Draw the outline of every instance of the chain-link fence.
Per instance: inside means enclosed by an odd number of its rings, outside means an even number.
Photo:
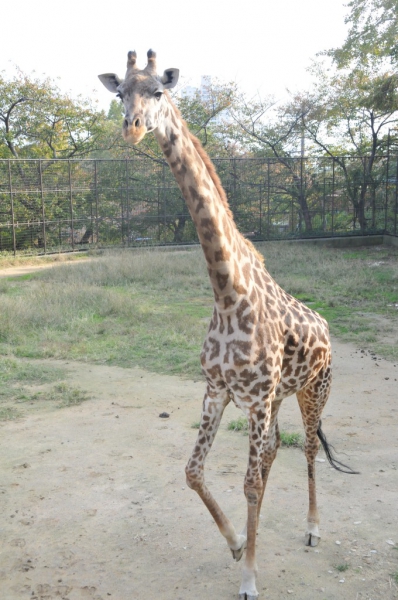
[[[167,164],[160,160],[140,157],[130,160],[0,160],[0,251],[49,252],[67,251],[90,247],[127,246],[193,243],[197,241],[197,235],[182,195]],[[385,156],[375,160],[370,174],[368,157],[359,158],[235,159],[215,159],[214,162],[228,196],[237,225],[242,233],[254,240],[335,236],[377,233],[388,233],[397,237],[398,183],[398,157]]]

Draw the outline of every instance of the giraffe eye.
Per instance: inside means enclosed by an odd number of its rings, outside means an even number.
[[[162,96],[163,92],[162,91],[158,91],[157,92],[156,91],[154,95],[158,101],[159,100],[160,100]]]

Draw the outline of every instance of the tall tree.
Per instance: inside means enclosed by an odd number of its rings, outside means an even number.
[[[339,68],[356,65],[361,67],[365,64],[371,64],[385,58],[396,69],[398,62],[398,0],[351,0],[347,5],[350,11],[345,20],[349,27],[349,33],[342,47],[329,50],[323,53],[330,56]]]
[[[343,46],[323,52],[332,60],[332,67],[317,62],[313,69],[316,76],[315,90],[301,118],[307,136],[326,154],[333,157],[342,170],[346,179],[348,195],[355,208],[355,215],[362,230],[366,230],[369,224],[366,215],[366,205],[369,200],[369,188],[376,190],[377,182],[377,158],[398,148],[398,0],[352,0],[348,4],[350,11],[346,19],[350,27]],[[290,105],[293,116],[301,111],[296,98]],[[358,158],[356,162],[347,162],[341,157],[341,153]]]
[[[310,199],[313,191],[312,180],[306,174],[304,161],[303,128],[300,110],[297,115],[289,111],[289,107],[277,105],[272,97],[249,99],[241,94],[238,108],[233,114],[234,119],[241,129],[244,144],[250,146],[255,155],[260,156],[273,157],[277,159],[281,174],[275,178],[276,184],[275,190],[278,201],[293,200],[298,209],[300,218],[304,223],[307,232],[312,232],[312,221]]]
[[[362,231],[368,229],[367,206],[370,202],[369,191],[374,190],[381,182],[384,176],[376,170],[378,163],[386,153],[398,148],[397,128],[398,122],[398,77],[394,74],[385,73],[381,75],[368,71],[356,69],[348,74],[336,71],[331,75],[327,71],[319,72],[314,92],[295,96],[285,107],[287,121],[299,125],[307,141],[312,144],[313,152],[331,157],[341,170],[346,182],[346,192],[354,208],[354,220],[358,222]]]
[[[63,94],[51,79],[41,80],[18,71],[14,77],[8,78],[0,72],[0,155],[4,158],[74,158],[86,156],[102,142],[104,113],[96,109],[90,100],[79,98],[72,100],[67,94]]]

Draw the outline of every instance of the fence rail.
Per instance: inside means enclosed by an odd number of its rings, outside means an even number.
[[[90,247],[129,246],[192,243],[197,242],[197,235],[181,193],[166,163],[141,157],[129,160],[0,160],[0,251],[44,253]],[[398,236],[398,156],[377,157],[369,173],[367,157],[309,158],[285,159],[214,159],[238,226],[242,233],[255,240],[382,233]]]

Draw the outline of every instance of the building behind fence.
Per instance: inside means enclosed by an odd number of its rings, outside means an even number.
[[[197,243],[197,235],[184,200],[166,162],[143,157],[128,160],[0,160],[0,251],[51,252],[75,250],[90,247],[129,246]],[[335,236],[359,234],[384,233],[397,236],[398,186],[398,157],[385,156],[377,158],[370,175],[366,174],[366,159],[354,158],[241,159],[215,159],[214,162],[228,196],[237,225],[242,233],[254,240]]]

